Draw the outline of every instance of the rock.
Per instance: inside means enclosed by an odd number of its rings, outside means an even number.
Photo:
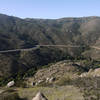
[[[49,83],[47,82],[51,83],[56,80],[55,79],[54,77],[48,78],[50,77],[46,78],[46,83]]]
[[[48,76],[46,79],[46,83],[48,83],[50,79]]]
[[[55,81],[55,79],[56,78],[52,77],[49,79],[49,83],[51,83]]]
[[[92,73],[93,71],[93,69],[90,69],[88,73]]]
[[[44,95],[43,93],[39,92],[38,92],[34,98],[31,100],[48,100]]]
[[[98,68],[93,71],[96,73],[100,73],[100,68]]]
[[[96,77],[95,73],[94,75],[93,73],[93,77]]]
[[[44,80],[39,80],[38,83],[42,83],[43,81]]]
[[[44,81],[45,80],[40,80],[34,85],[38,85]]]
[[[37,83],[33,82],[32,81],[31,86],[35,86],[36,84]]]
[[[14,81],[10,81],[7,85],[8,88],[14,86],[15,84],[15,82]]]
[[[86,72],[84,73],[83,73],[79,76],[82,78],[83,77],[87,77],[88,75],[88,73]]]
[[[36,85],[37,87],[38,83],[37,81],[35,85]]]
[[[100,77],[100,74],[95,75],[98,77]]]

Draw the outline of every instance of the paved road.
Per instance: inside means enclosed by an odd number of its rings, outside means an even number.
[[[35,46],[37,47],[23,49],[19,49],[7,50],[0,51],[0,53],[8,53],[12,52],[25,51],[29,51],[34,50],[38,48],[39,48],[39,46]]]
[[[0,53],[7,53],[11,52],[24,51],[29,51],[38,49],[40,47],[60,47],[69,48],[73,48],[86,47],[84,46],[79,46],[67,45],[34,45],[36,46],[32,48],[20,49],[8,50],[6,50],[0,51]],[[95,46],[90,46],[90,47],[95,49],[100,50],[100,48]]]

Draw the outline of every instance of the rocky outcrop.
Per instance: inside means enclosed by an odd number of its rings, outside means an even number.
[[[33,80],[37,82],[40,80],[46,80],[46,82],[49,82],[51,80],[56,80],[53,78],[57,78],[56,79],[63,76],[64,74],[68,73],[72,72],[70,73],[82,72],[83,71],[82,67],[79,68],[78,66],[74,65],[73,66],[73,62],[65,60],[63,61],[61,61],[51,65],[47,68],[42,69],[38,70],[36,74],[34,76]]]
[[[92,70],[94,69],[91,69],[87,72],[81,74],[79,77],[100,77],[100,68],[95,68],[97,69]]]
[[[25,80],[27,80],[27,84],[31,85],[32,86],[39,85],[43,83],[43,84],[46,83],[47,84],[48,83],[52,84],[50,83],[54,83],[62,77],[67,75],[69,75],[67,76],[72,75],[70,76],[74,78],[77,77],[77,73],[80,72],[78,73],[82,72],[81,73],[85,70],[77,64],[80,64],[77,62],[76,61],[74,65],[73,62],[65,60],[63,61],[61,61],[50,65],[49,67],[38,70],[34,75],[35,76],[27,79]]]
[[[31,100],[48,100],[44,95],[43,93],[39,92],[38,92],[34,98]]]

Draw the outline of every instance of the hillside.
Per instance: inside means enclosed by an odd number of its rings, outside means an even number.
[[[53,44],[57,45],[63,44],[61,45],[67,44],[65,45],[71,44],[76,45],[74,44],[81,45],[89,45],[100,44],[97,42],[100,42],[99,40],[100,36],[100,29],[99,27],[100,23],[100,19],[99,17],[95,17],[77,18],[66,18],[54,20],[31,19],[22,19],[10,16],[2,15],[1,13],[0,18],[0,47],[1,45],[0,49],[3,50],[17,48],[22,48],[33,47],[33,45],[40,44]]]
[[[57,63],[53,63],[49,65],[44,67],[36,72],[34,76],[28,77],[24,80],[27,86],[21,87],[14,87],[10,88],[4,87],[0,88],[0,100],[4,100],[8,99],[13,100],[32,100],[39,91],[43,93],[47,98],[49,100],[59,100],[57,99],[66,100],[90,100],[94,99],[95,100],[99,100],[100,98],[100,90],[99,92],[100,87],[99,82],[100,84],[100,68],[94,69],[96,70],[91,69],[87,72],[85,69],[84,65],[82,63],[84,62],[78,62],[80,61],[73,62],[66,60],[58,62]],[[38,84],[34,84],[34,82],[39,82]],[[50,79],[54,78],[53,79],[53,80]],[[81,64],[83,65],[80,65]],[[50,80],[47,80],[48,79]]]
[[[73,18],[65,18],[53,20],[49,19],[29,19],[31,18],[23,19],[11,16],[0,14],[0,50],[10,50],[15,49],[30,48],[40,44],[41,45],[79,45],[80,47],[78,48],[72,48],[48,47],[41,47],[35,50],[27,51],[20,51],[8,53],[1,53],[0,56],[0,76],[5,78],[13,75],[14,79],[15,77],[19,77],[15,75],[19,75],[23,76],[27,71],[31,69],[35,71],[43,66],[48,64],[51,63],[66,59],[71,60],[80,59],[84,59],[83,55],[85,55],[85,58],[90,58],[96,60],[100,61],[100,54],[99,50],[97,50],[90,47],[93,46],[99,47],[100,41],[100,27],[99,29],[100,22],[100,18],[98,17],[93,17]],[[85,46],[86,47],[81,47],[83,46]],[[34,73],[35,72],[31,73],[34,74]]]

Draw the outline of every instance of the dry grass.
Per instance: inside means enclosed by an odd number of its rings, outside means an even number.
[[[73,86],[63,86],[59,87],[51,87],[53,88],[47,87],[39,87],[29,88],[25,89],[21,88],[18,89],[18,94],[19,92],[20,97],[25,98],[27,97],[28,100],[32,100],[32,99],[36,94],[37,92],[41,91],[43,94],[44,92],[44,94],[48,99],[49,100],[84,100],[82,95],[83,94],[79,92],[81,91],[77,88]]]
[[[0,93],[0,100],[21,100],[19,96],[18,95],[18,94],[15,90],[11,89],[6,89],[1,91],[4,91]]]

